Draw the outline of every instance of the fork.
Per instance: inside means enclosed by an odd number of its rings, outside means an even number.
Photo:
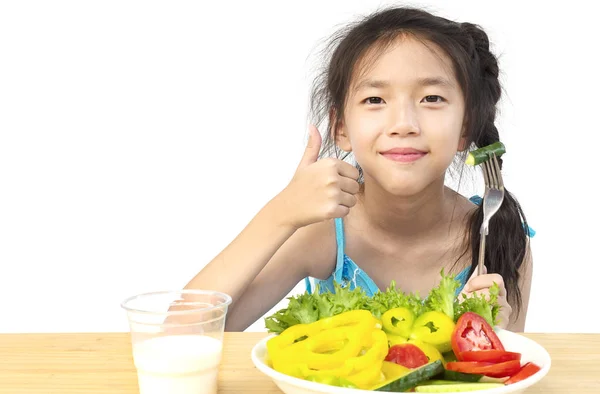
[[[483,273],[485,250],[486,238],[489,232],[489,222],[501,206],[504,199],[505,192],[500,167],[495,153],[492,153],[490,159],[481,164],[485,183],[485,192],[483,200],[483,219],[480,231],[480,243],[477,276]]]

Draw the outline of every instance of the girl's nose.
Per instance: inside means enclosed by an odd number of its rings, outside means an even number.
[[[398,106],[390,111],[390,120],[387,134],[391,136],[394,135],[404,136],[420,134],[420,130],[416,112],[414,107],[408,104],[406,105]]]

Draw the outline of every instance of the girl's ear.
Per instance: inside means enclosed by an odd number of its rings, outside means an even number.
[[[457,149],[458,152],[462,152],[468,149],[469,148],[468,144],[468,140],[466,130],[464,126],[461,132],[461,137],[460,137]]]
[[[335,136],[336,143],[340,148],[346,152],[350,152],[352,151],[352,147],[350,141],[350,139],[347,133],[347,130],[343,122],[337,126],[337,133],[336,133],[335,129],[334,131],[337,135]]]
[[[468,149],[466,136],[464,136],[460,138],[457,151],[459,152],[463,152]]]
[[[330,121],[333,126],[331,129],[331,138],[339,148],[346,152],[352,151],[350,140],[348,136],[346,127],[343,119],[337,117],[335,109],[330,109]]]

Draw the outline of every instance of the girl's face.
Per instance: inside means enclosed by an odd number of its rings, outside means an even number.
[[[349,89],[344,116],[337,132],[336,142],[344,151],[352,151],[363,171],[366,183],[374,181],[390,193],[400,196],[413,196],[435,182],[443,184],[444,176],[457,151],[463,149],[462,144],[464,105],[463,95],[453,72],[450,59],[432,44],[425,45],[416,39],[405,36],[398,39],[363,72],[355,75]]]

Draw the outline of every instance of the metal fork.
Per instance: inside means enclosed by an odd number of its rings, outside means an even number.
[[[489,222],[492,217],[498,210],[502,204],[505,192],[500,167],[495,153],[492,153],[490,159],[486,161],[482,164],[482,168],[485,184],[485,192],[483,200],[483,219],[480,231],[480,245],[478,263],[478,269],[477,276],[483,273],[485,250],[486,238],[489,232]]]

